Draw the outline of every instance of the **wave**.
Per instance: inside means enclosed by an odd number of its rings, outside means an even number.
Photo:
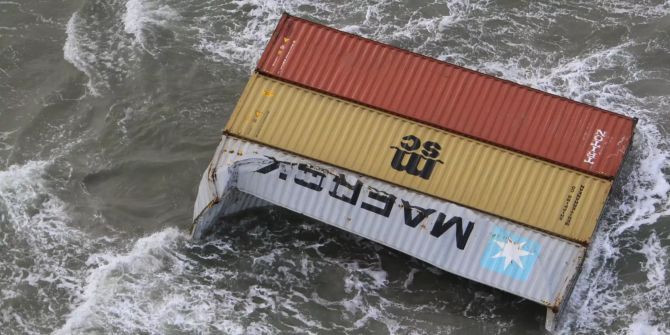
[[[659,243],[656,230],[663,224],[662,218],[670,215],[670,183],[665,175],[670,155],[668,148],[670,144],[660,130],[654,112],[645,110],[645,106],[654,105],[663,108],[670,107],[670,99],[652,96],[638,97],[624,84],[640,78],[653,77],[652,73],[629,67],[637,60],[634,51],[639,44],[628,42],[560,62],[550,73],[532,81],[540,86],[549,87],[575,99],[592,103],[611,110],[624,110],[631,116],[639,118],[633,149],[618,184],[624,192],[615,190],[588,253],[583,270],[568,307],[562,333],[609,333],[634,334],[663,333],[670,331],[667,321],[670,311],[664,309],[662,301],[670,300],[664,258],[670,247]],[[607,80],[593,80],[610,69],[626,68],[630,69],[623,80],[615,77]],[[646,273],[647,279],[630,281],[620,273],[621,268],[639,268],[640,273]],[[603,326],[617,323],[627,324],[627,327],[603,330]],[[640,307],[648,304],[656,301],[652,308],[641,311]]]
[[[147,50],[146,39],[146,32],[152,28],[168,26],[172,22],[179,19],[179,15],[174,9],[167,5],[147,0],[128,0],[125,5],[125,13],[122,20],[125,32],[132,35],[136,43],[140,45],[146,50],[151,53]]]
[[[441,303],[430,302],[428,307],[424,301],[435,292],[442,297],[438,288],[414,288],[413,281],[425,280],[426,276],[445,276],[439,271],[426,271],[427,266],[413,262],[403,266],[402,272],[412,273],[413,279],[408,281],[406,277],[393,278],[381,267],[380,248],[373,243],[357,239],[343,232],[298,218],[286,222],[280,216],[257,213],[225,228],[225,242],[220,236],[203,243],[194,243],[180,230],[169,228],[139,239],[132,243],[127,250],[108,251],[92,254],[86,262],[88,269],[81,301],[74,303],[65,323],[55,334],[76,334],[93,332],[100,328],[112,333],[137,333],[160,334],[171,332],[245,334],[351,332],[375,329],[404,333],[411,331],[417,334],[429,333],[420,329],[431,329],[441,333],[451,333],[452,327],[430,323],[431,319],[438,317],[444,308]],[[394,297],[385,297],[385,290],[401,290],[400,294],[409,296],[416,294],[423,296],[422,302],[405,304]],[[504,297],[487,297],[494,302]],[[346,252],[342,247],[346,244],[350,248]]]
[[[67,311],[67,306],[64,302],[76,300],[81,282],[78,260],[87,243],[86,235],[70,226],[70,219],[66,209],[67,205],[51,192],[48,186],[47,170],[53,162],[47,161],[30,161],[22,165],[12,165],[0,172],[0,250],[4,260],[0,265],[0,307],[1,312],[0,323],[1,328],[28,334],[41,333],[59,323],[61,318]]]
[[[166,271],[170,270],[169,275],[178,276],[181,265],[173,251],[183,237],[181,233],[174,229],[169,229],[144,238],[139,239],[127,254],[99,253],[89,256],[86,264],[89,268],[81,299],[72,310],[63,326],[54,334],[64,334],[83,333],[101,328],[110,331],[130,333],[132,328],[141,326],[144,331],[157,332],[147,320],[158,322],[169,319],[170,308],[155,301],[149,305],[137,304],[137,296],[148,293],[155,294],[160,292],[151,292],[156,285],[172,285],[177,283],[162,283],[161,276],[167,275]],[[157,296],[158,300],[171,298]]]
[[[401,5],[392,1],[372,1],[338,4],[272,0],[206,1],[182,4],[173,1],[131,0],[102,7],[106,16],[85,7],[68,20],[64,57],[88,77],[88,91],[99,95],[131,74],[142,54],[160,52],[152,37],[156,31],[177,25],[181,34],[190,34],[189,46],[226,68],[236,71],[252,69],[283,11],[306,17],[340,28],[564,96],[640,118],[634,146],[592,244],[558,333],[670,334],[666,301],[670,301],[668,264],[667,219],[670,215],[669,180],[670,143],[665,129],[670,100],[665,94],[646,94],[635,86],[644,81],[668,77],[667,69],[644,60],[670,50],[666,36],[643,28],[667,19],[668,2],[650,5],[600,1],[596,9],[587,0],[564,7],[560,2],[532,3],[516,8],[502,3],[458,1],[444,5],[437,2]],[[326,250],[356,249],[358,241],[344,237],[346,248],[324,237],[303,245],[280,234],[269,235],[248,225],[246,234],[257,234],[263,238],[233,236],[231,243],[216,240],[203,245],[191,244],[182,233],[170,228],[128,243],[128,250],[109,249],[86,257],[86,273],[69,270],[53,277],[69,283],[69,318],[59,333],[87,332],[100,328],[119,333],[163,333],[171,330],[233,333],[272,333],[280,331],[353,332],[374,327],[393,333],[409,332],[411,328],[436,329],[447,334],[463,329],[431,323],[430,308],[455,319],[454,324],[472,322],[491,332],[506,332],[523,326],[504,310],[518,311],[515,299],[458,282],[455,286],[465,293],[442,288],[433,290],[411,286],[430,271],[414,263],[400,281],[387,272],[376,258],[389,256],[371,246],[348,259],[330,254]],[[57,227],[68,227],[46,217],[67,221],[62,202],[49,195],[50,202],[37,202],[39,212]],[[324,286],[308,291],[304,285],[317,286],[328,279],[323,270],[336,274],[341,286],[335,295]],[[415,297],[408,293],[404,305],[392,298],[404,289],[414,294],[423,290],[429,303],[413,305]],[[13,168],[36,176],[48,166],[32,163]],[[295,256],[291,250],[301,248],[314,257]],[[471,299],[464,311],[456,308],[462,298]],[[319,317],[319,313],[339,320],[332,323]],[[27,214],[23,222],[41,219]],[[37,190],[40,186],[18,178]],[[405,315],[421,315],[418,322]],[[502,329],[486,328],[489,322]],[[430,300],[437,294],[445,301]],[[294,236],[309,234],[299,230]],[[46,230],[46,236],[59,229]]]
[[[103,1],[95,0],[87,2],[76,12],[71,15],[66,27],[66,40],[63,48],[64,58],[87,76],[88,80],[86,86],[89,93],[94,96],[100,96],[103,90],[109,90],[112,85],[120,85],[123,81],[132,76],[134,71],[140,66],[139,62],[146,53],[155,57],[159,49],[155,44],[154,34],[162,29],[166,29],[179,18],[179,14],[169,6],[148,0],[123,0]]]
[[[68,21],[66,28],[66,40],[63,49],[64,55],[64,59],[73,64],[76,68],[87,76],[88,80],[86,86],[90,94],[96,96],[100,95],[99,90],[96,86],[105,85],[96,78],[98,76],[92,67],[95,61],[95,53],[90,50],[85,50],[85,43],[87,43],[83,36],[80,35],[79,30],[79,18],[76,12],[75,12]]]

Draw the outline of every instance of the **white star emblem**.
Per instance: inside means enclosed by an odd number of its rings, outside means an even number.
[[[527,243],[525,242],[517,243],[513,242],[509,237],[506,242],[496,241],[494,242],[500,247],[500,251],[495,255],[491,258],[497,258],[504,257],[505,266],[504,270],[513,262],[517,264],[523,270],[523,265],[521,257],[525,256],[532,255],[532,253],[523,249],[523,246]]]

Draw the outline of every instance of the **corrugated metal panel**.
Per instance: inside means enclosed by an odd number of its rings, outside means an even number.
[[[215,168],[202,178],[197,204],[211,203],[213,199],[226,198],[233,188],[385,245],[420,259],[449,272],[514,294],[553,308],[559,308],[577,274],[586,249],[576,244],[505,220],[373,179],[267,147],[228,136],[224,136],[211,166]],[[230,199],[210,207],[210,211],[224,211],[220,208],[239,206]],[[207,210],[201,211],[204,207],[194,210],[203,217],[210,217]],[[209,223],[196,220],[199,225]]]
[[[397,184],[447,200],[490,213],[584,243],[589,241],[611,186],[610,182],[516,153],[351,103],[263,76],[253,74],[226,128],[229,133]]]
[[[259,72],[393,113],[517,151],[591,174],[612,179],[616,175],[631,141],[636,120],[480,73],[346,33],[302,19],[284,15],[258,64]]]

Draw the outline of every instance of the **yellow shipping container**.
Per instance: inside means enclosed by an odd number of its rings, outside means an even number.
[[[226,128],[227,132],[251,140],[354,171],[508,219],[582,243],[589,242],[611,186],[611,182],[451,133],[260,75],[253,74]]]

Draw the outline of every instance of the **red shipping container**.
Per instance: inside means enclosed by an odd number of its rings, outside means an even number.
[[[395,47],[350,34],[284,13],[257,66],[260,73],[440,128],[603,178],[612,179],[616,176],[632,140],[636,119],[628,117],[554,95]]]

